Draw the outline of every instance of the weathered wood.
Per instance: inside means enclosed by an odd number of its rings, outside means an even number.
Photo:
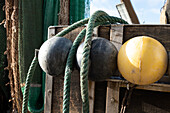
[[[110,33],[110,41],[114,44],[118,51],[119,51],[122,45],[123,41],[123,33],[124,25],[113,25],[115,26],[111,26]],[[120,76],[120,73],[117,71],[119,70],[117,70],[114,75],[115,76]]]
[[[137,16],[134,10],[130,0],[121,0],[122,3],[124,3],[128,12],[130,17],[133,24],[139,24],[139,21]]]
[[[47,74],[46,73],[46,78],[45,93],[45,99],[44,104],[45,102],[44,111],[46,113],[51,113],[52,111],[51,112],[52,104],[53,100],[52,102],[53,88],[53,76],[51,76]],[[55,35],[55,28],[53,27],[49,27],[48,32],[48,39]]]
[[[95,82],[94,81],[90,81],[90,79],[88,83],[89,85],[89,90],[88,88],[89,92],[89,113],[94,113],[94,108],[95,94]]]
[[[120,26],[112,26],[110,32],[110,41],[114,44],[118,51],[119,51],[120,47],[122,46],[123,40],[123,25],[118,25]]]
[[[148,90],[157,91],[166,92],[170,92],[170,84],[156,83],[152,83],[154,84],[146,85],[141,85],[136,87],[136,89],[141,89]],[[124,80],[109,79],[106,81],[117,83],[119,83],[119,87],[127,87],[128,81]]]
[[[88,88],[89,92],[88,90],[89,94],[89,113],[94,113],[94,109],[95,97],[95,82],[90,80],[88,82]],[[99,34],[98,28],[100,27],[96,27],[95,29],[94,27],[93,35],[94,37],[98,37],[98,32]]]
[[[106,99],[107,84],[107,82],[103,81],[99,81],[101,82],[95,82],[95,98],[94,109],[94,113],[105,113]]]
[[[132,24],[132,21],[130,16],[124,3],[123,2],[120,4],[116,5],[116,7],[119,13],[120,17],[126,21],[130,24]]]
[[[164,45],[167,50],[169,49],[170,51],[170,43],[168,35],[168,33],[170,30],[170,25],[113,25],[109,26],[102,26],[98,27],[96,32],[97,34],[93,36],[97,36],[109,39],[112,40],[110,41],[116,45],[119,51],[122,44],[123,43],[129,39],[136,36],[143,35],[151,36],[159,41]],[[115,82],[114,85],[115,89],[107,87],[107,96],[106,93],[106,88],[105,83],[107,82],[98,82],[92,87],[90,88],[93,89],[89,92],[90,100],[90,110],[95,112],[93,113],[104,113],[105,111],[110,112],[108,113],[113,112],[112,109],[117,109],[119,104],[117,103],[116,103],[109,105],[110,99],[109,95],[112,95],[115,98],[117,98],[119,94],[118,93],[119,89],[116,89],[117,88],[119,88],[115,86],[117,83],[117,86],[121,87],[125,87],[128,81],[122,80],[123,81],[112,79],[107,80],[110,82]],[[71,91],[70,108],[70,112],[74,113],[78,113],[81,112],[82,107],[80,91],[79,72],[75,70],[72,75]],[[63,76],[61,77],[56,77],[52,78],[54,79],[53,83],[54,87],[52,93],[52,100],[51,104],[52,108],[51,112],[62,112],[62,108],[63,86],[63,81],[64,83]],[[154,85],[144,86],[140,86],[136,88],[143,89],[148,89],[156,91],[161,91],[165,92],[170,90],[169,87],[164,84],[159,86],[155,86],[159,84],[152,84]],[[84,27],[81,27],[74,30],[68,34],[63,37],[65,37],[73,41],[76,37],[78,34]],[[60,31],[64,29],[66,26],[60,26],[58,27],[52,27],[55,29],[55,33],[52,36],[56,34]],[[113,108],[109,107],[107,106],[112,106]],[[113,91],[111,94],[108,92],[110,92]],[[120,99],[116,100],[118,102],[119,100]],[[93,99],[90,98],[92,97]],[[106,102],[104,101],[107,100]]]
[[[110,30],[111,26],[99,26],[98,29],[98,36],[101,37],[105,38],[109,40],[110,40]]]
[[[82,103],[80,91],[80,78],[78,70],[74,70],[76,71],[73,71],[71,78],[70,91],[70,113],[81,113],[82,111]],[[54,84],[53,93],[53,100],[52,109],[52,113],[62,113],[63,101],[63,89],[64,77],[62,76],[58,76],[60,77],[54,77],[54,79],[53,86]]]
[[[153,84],[149,85],[137,86],[136,89],[150,90],[155,91],[166,92],[170,92],[170,86],[163,85],[159,84],[156,85],[156,84],[151,85]],[[120,87],[125,87],[128,85],[126,84],[121,84]]]
[[[96,82],[95,83],[95,94],[94,109],[94,113],[105,113],[106,95],[107,86],[107,82],[103,81],[98,82],[100,81]],[[106,26],[100,26],[95,29],[97,29],[96,32],[93,32],[97,35],[96,36],[104,38],[110,40],[110,25]]]
[[[52,91],[53,83],[53,77],[47,74],[46,77],[46,82],[45,95],[45,103],[44,101],[45,104],[44,109],[45,113],[51,113],[52,101],[53,103],[52,98],[52,93],[53,89]]]
[[[71,78],[70,91],[70,113],[80,113],[82,110],[82,103],[80,91],[80,78],[79,78],[80,76],[78,70],[75,69],[72,74]],[[59,76],[61,77],[54,77],[53,86],[54,87],[53,90],[53,96],[52,94],[53,100],[52,109],[52,113],[61,112],[62,112],[63,102],[63,90],[64,78],[64,74],[62,75]],[[76,37],[79,33],[84,27],[79,27],[81,28],[76,29],[64,36],[64,37],[69,39],[73,42]],[[61,31],[68,26],[58,26],[56,27],[55,28],[55,34],[56,34]]]
[[[63,36],[64,37],[69,39],[73,42],[77,36],[85,27],[84,25],[84,27],[80,27],[74,30]],[[55,34],[59,33],[61,31],[67,27],[69,26],[65,25],[64,26],[62,25],[58,26],[56,26],[55,29]]]
[[[167,0],[163,7],[162,8],[160,18],[160,23],[163,24],[169,24],[170,22],[170,4],[169,0]]]
[[[162,43],[165,47],[167,51],[170,51],[170,43],[169,36],[168,32],[170,31],[170,25],[125,25],[124,28],[124,38],[123,42],[125,42],[131,38],[138,36],[144,35],[149,36],[153,38],[154,38]]]
[[[119,87],[119,83],[117,82],[108,82],[107,91],[106,106],[106,113],[112,113],[110,112],[119,113],[119,89],[120,91]]]
[[[107,90],[106,103],[106,113],[109,113],[114,111],[114,113],[118,113],[119,111],[119,83],[108,82]],[[123,26],[121,25],[119,26],[117,26],[111,27],[110,34],[110,41],[114,44],[118,51],[122,45],[123,41]]]
[[[168,51],[168,67],[167,72],[169,78],[170,76],[170,51]]]

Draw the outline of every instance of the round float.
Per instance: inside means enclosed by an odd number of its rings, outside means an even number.
[[[57,37],[55,36],[51,38],[44,42],[40,48],[39,52],[38,59],[40,66],[43,70],[44,71],[48,74],[54,76],[60,75],[64,73],[64,71],[65,67],[68,54],[70,49],[72,45],[71,39],[70,41],[69,39],[62,37]]]
[[[167,68],[167,64],[168,60],[167,53],[164,47],[161,43],[154,39],[150,37],[146,36],[140,36],[131,39],[123,44],[118,54],[118,58],[117,62],[118,64],[118,68],[120,72],[124,78],[132,83],[140,85],[145,85],[153,83],[159,80],[165,73]]]
[[[108,40],[104,38],[98,37],[94,37],[92,40],[90,55],[90,60],[89,79],[95,81],[99,81],[103,80],[108,79],[112,76],[117,68],[117,54],[118,52],[115,46]],[[79,47],[77,51],[76,58],[77,58],[77,62],[79,66],[80,68],[81,66],[81,62],[83,55],[83,49],[84,43],[82,43]]]

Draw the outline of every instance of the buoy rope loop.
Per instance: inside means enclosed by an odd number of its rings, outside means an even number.
[[[87,18],[79,21],[69,26],[68,27],[57,34],[56,37],[61,37],[65,35],[75,29],[88,23],[87,28],[87,33],[85,27],[78,35],[74,41],[69,53],[66,64],[64,80],[63,100],[63,113],[69,113],[69,108],[70,94],[70,90],[71,74],[73,70],[74,66],[74,60],[77,49],[79,45],[84,37],[85,35],[85,45],[83,51],[83,59],[81,63],[80,79],[81,83],[81,93],[83,104],[83,113],[89,113],[89,109],[88,92],[88,78],[89,56],[91,44],[91,39],[94,27],[101,25],[112,24],[120,23],[123,24],[129,24],[121,18],[110,16],[106,13],[103,11],[97,11],[89,18]],[[29,96],[30,82],[34,73],[36,66],[38,62],[37,56],[36,55],[33,59],[28,71],[26,81],[23,98],[22,113],[27,113],[27,109],[28,101]],[[43,104],[43,108],[39,110],[36,110],[34,111],[29,108],[30,111],[33,112],[39,112],[43,111],[44,107],[44,105]]]
[[[64,82],[63,100],[63,113],[69,113],[69,109],[70,93],[70,87],[71,77],[71,73],[68,73],[67,68],[68,67],[72,68],[73,69],[74,60],[77,49],[80,43],[84,37],[86,33],[86,29],[88,28],[84,28],[79,34],[74,41],[69,53],[67,60],[65,71]],[[82,98],[84,99],[83,113],[88,113],[89,111],[88,97],[87,92],[88,94],[88,87],[87,81],[88,78],[87,73],[83,73],[87,71],[88,69],[88,62],[84,67],[84,72],[81,73],[86,75],[81,77],[82,81],[81,83],[81,87],[87,87],[87,88],[84,89],[82,88],[81,89]],[[94,27],[101,25],[110,24],[117,24],[115,23],[127,24],[127,22],[119,18],[111,16],[109,16],[104,12],[102,10],[102,16],[99,15],[95,22],[92,24],[95,24]],[[74,25],[72,25],[66,28],[67,29],[72,29],[72,30],[78,26],[74,27]],[[62,31],[58,34],[62,34],[63,37],[66,34],[62,33],[63,31]],[[99,10],[98,14],[100,12]],[[66,31],[63,32],[67,33],[66,32]],[[77,23],[79,23],[78,21]],[[87,44],[89,44],[88,42]]]
[[[29,96],[29,92],[31,81],[35,71],[35,69],[38,63],[38,58],[36,54],[32,61],[28,71],[26,80],[24,92],[23,97],[22,109],[22,113],[27,113],[27,109]],[[31,108],[29,105],[28,110],[31,112],[37,112],[35,113],[42,112],[44,109],[44,103],[42,107],[43,108],[37,109]]]

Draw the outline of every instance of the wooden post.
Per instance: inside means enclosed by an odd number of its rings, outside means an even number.
[[[89,90],[88,88],[89,92],[89,113],[94,113],[94,108],[95,94],[95,82],[94,81],[90,81],[89,79]]]
[[[88,90],[89,94],[89,113],[94,113],[94,109],[95,99],[95,83],[96,82],[92,81],[89,80],[88,84],[88,88],[89,92]],[[94,27],[93,35],[96,37],[98,37],[98,27],[96,27],[95,29]]]
[[[51,113],[52,109],[51,111],[52,107],[52,99],[53,85],[53,76],[47,75],[49,74],[46,74],[46,78],[45,93],[45,103],[44,101],[45,104],[44,109],[45,113]],[[49,27],[48,30],[48,39],[55,35],[55,28],[53,27]]]
[[[113,113],[118,113],[119,111],[119,83],[111,82],[108,81],[107,91],[106,104],[106,113],[115,112]],[[123,30],[124,26],[122,26],[118,25],[120,26],[115,26],[111,27],[110,34],[110,40],[116,47],[119,52],[120,47],[122,46],[123,40]]]
[[[119,92],[120,88],[119,87],[119,83],[117,82],[118,83],[114,82],[108,82],[107,91],[106,106],[106,113],[112,113],[110,112],[119,113]]]
[[[123,27],[125,26],[121,25],[118,25],[120,26],[112,26],[110,32],[110,41],[114,44],[118,51],[119,51],[120,47],[122,46],[123,40]]]

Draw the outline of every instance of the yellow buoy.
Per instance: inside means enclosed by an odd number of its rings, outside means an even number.
[[[146,36],[140,36],[131,39],[124,43],[120,49],[119,53],[118,54],[118,68],[120,72],[124,78],[132,83],[140,85],[145,85],[153,83],[159,80],[164,74],[166,72],[168,59],[166,50],[165,49],[161,43],[154,39]]]

